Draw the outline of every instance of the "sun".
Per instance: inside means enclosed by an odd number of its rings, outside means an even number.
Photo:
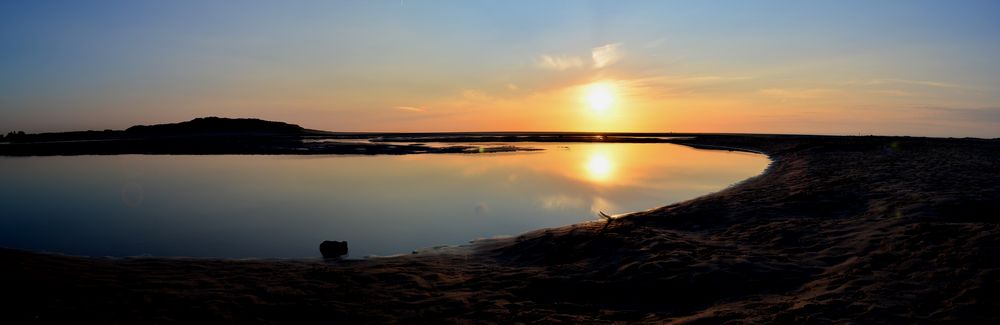
[[[615,98],[614,89],[612,86],[606,83],[596,83],[589,86],[586,91],[586,100],[592,110],[599,113],[608,111],[614,103]]]

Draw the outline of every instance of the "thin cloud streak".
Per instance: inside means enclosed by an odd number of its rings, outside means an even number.
[[[542,55],[536,61],[536,65],[541,68],[551,70],[565,70],[580,67],[584,65],[584,62],[581,58],[573,56],[564,56]]]
[[[653,98],[659,98],[683,96],[693,96],[698,94],[707,92],[714,93],[733,91],[732,89],[753,79],[752,77],[740,76],[696,75],[678,75],[674,76],[666,75],[660,75],[618,80],[627,88],[642,92],[644,97]]]
[[[914,85],[931,87],[942,88],[963,88],[960,86],[955,84],[943,82],[932,81],[889,78],[882,78],[876,79],[854,81],[847,83],[854,85],[882,85],[897,84]]]
[[[775,88],[760,89],[758,93],[765,96],[783,99],[814,99],[826,97],[838,93],[838,91],[833,89],[816,88],[810,89]]]
[[[395,106],[394,109],[406,112],[419,113],[423,113],[427,112],[427,110],[423,108],[407,106]]]
[[[1000,107],[976,108],[941,107],[940,107],[922,107],[917,109],[940,115],[938,118],[947,118],[962,121],[971,121],[981,123],[1000,124]]]

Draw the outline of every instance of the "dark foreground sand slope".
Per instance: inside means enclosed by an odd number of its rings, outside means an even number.
[[[479,243],[472,253],[452,252],[424,253],[402,257],[350,262],[189,260],[146,258],[114,259],[66,257],[0,249],[0,265],[4,318],[18,322],[171,322],[208,321],[324,323],[353,322],[604,322],[623,321],[776,322],[843,321],[901,323],[929,321],[1000,322],[1000,264],[1000,140],[857,137],[714,136],[677,141],[694,145],[729,146],[766,152],[776,161],[765,174],[715,194],[622,218],[607,224],[598,222],[532,232],[515,238]]]

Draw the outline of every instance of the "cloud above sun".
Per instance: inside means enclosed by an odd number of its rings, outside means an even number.
[[[584,61],[580,57],[568,56],[541,55],[536,62],[537,66],[544,69],[553,70],[565,70],[580,67],[584,65]]]
[[[588,64],[582,56],[566,55],[542,54],[535,60],[536,66],[543,69],[560,71],[583,67]],[[614,43],[595,47],[591,49],[591,60],[590,64],[593,68],[598,69],[611,65],[619,61],[623,58],[622,43]]]
[[[621,43],[616,43],[614,44],[609,44],[593,48],[592,53],[593,64],[594,68],[602,68],[612,64],[622,59],[623,55],[620,49],[621,47]]]

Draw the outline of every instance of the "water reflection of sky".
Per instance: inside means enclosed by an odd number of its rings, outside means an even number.
[[[699,150],[668,144],[567,144],[533,143],[524,145],[548,149],[542,152],[388,156],[99,156],[0,158],[0,246],[45,250],[86,255],[168,255],[246,257],[301,257],[318,255],[318,243],[324,240],[348,240],[352,256],[393,254],[441,244],[462,244],[473,238],[516,234],[536,228],[557,226],[595,219],[597,211],[614,214],[653,208],[712,192],[761,172],[769,162],[764,156],[731,152]]]

